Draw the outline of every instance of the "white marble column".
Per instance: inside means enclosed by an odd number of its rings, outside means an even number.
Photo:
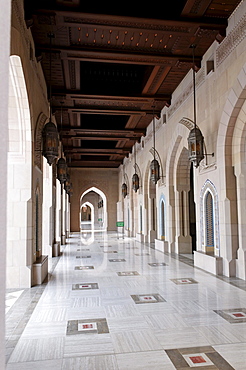
[[[6,268],[6,202],[7,196],[6,192],[7,186],[7,159],[8,137],[8,96],[9,74],[10,32],[10,19],[11,1],[7,0],[0,0],[0,5],[2,10],[0,13],[0,74],[1,88],[0,111],[0,126],[1,134],[0,157],[1,178],[0,187],[0,197],[1,201],[0,214],[0,224],[1,246],[0,271],[0,368],[5,369],[5,290]]]

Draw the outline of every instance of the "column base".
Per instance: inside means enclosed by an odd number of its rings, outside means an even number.
[[[168,242],[164,240],[155,239],[155,249],[160,251],[164,253],[164,252],[168,252]]]
[[[52,257],[56,257],[60,256],[60,242],[57,242],[53,244],[52,251]]]
[[[222,275],[223,273],[223,261],[222,257],[218,257],[213,255],[210,255],[200,251],[194,251],[194,266],[198,267],[202,269],[215,275]]]
[[[39,285],[41,285],[47,276],[48,274],[48,257],[47,255],[43,255],[39,257],[33,265],[33,277],[32,286]]]
[[[236,276],[241,279],[246,280],[246,251],[239,249],[237,253],[238,254],[236,262]]]

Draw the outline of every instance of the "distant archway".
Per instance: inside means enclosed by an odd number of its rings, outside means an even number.
[[[83,193],[80,198],[80,221],[81,219],[81,210],[83,205],[85,204],[90,206],[91,208],[92,214],[91,219],[92,227],[95,229],[106,230],[108,225],[107,204],[107,199],[104,193],[99,189],[95,187],[92,187],[83,192]]]

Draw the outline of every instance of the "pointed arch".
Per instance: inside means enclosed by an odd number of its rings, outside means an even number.
[[[167,238],[166,218],[166,200],[164,194],[162,193],[159,200],[159,238],[162,240],[166,240]]]
[[[9,137],[8,160],[8,179],[7,198],[8,206],[7,211],[8,215],[7,228],[7,287],[25,287],[29,288],[32,283],[31,267],[35,259],[36,254],[35,247],[32,243],[33,214],[32,213],[32,142],[31,119],[27,90],[21,59],[18,55],[10,55],[9,86],[9,117],[8,121]]]
[[[215,253],[213,254],[220,257],[220,245],[219,222],[219,205],[218,194],[215,185],[208,179],[203,186],[201,190],[200,197],[200,228],[202,248],[204,252],[211,253]]]
[[[83,202],[83,197],[89,193],[90,192],[94,192],[98,194],[102,199],[103,201],[103,206],[102,221],[102,229],[106,230],[108,225],[107,205],[107,200],[106,196],[103,191],[98,188],[94,186],[92,186],[83,192],[80,198],[80,208]]]

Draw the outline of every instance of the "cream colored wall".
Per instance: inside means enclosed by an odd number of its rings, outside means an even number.
[[[24,19],[23,2],[20,0],[13,0],[12,5],[11,35],[10,56],[18,56],[24,77],[24,83],[19,87],[24,91],[26,88],[27,97],[23,113],[25,122],[25,128],[17,134],[25,135],[25,139],[19,138],[25,145],[22,163],[17,157],[13,157],[9,162],[9,183],[8,224],[7,267],[7,288],[31,287],[32,283],[32,264],[36,260],[35,229],[35,193],[39,192],[39,242],[40,250],[37,254],[42,254],[42,213],[43,191],[43,184],[42,163],[40,168],[34,165],[35,150],[36,126],[38,124],[40,116],[48,117],[49,108],[47,99],[46,86],[42,70],[41,65],[37,63],[35,56],[35,51],[30,29],[27,29]],[[12,132],[9,147],[10,151],[14,149],[14,132]],[[13,115],[19,113],[13,111]],[[8,108],[11,110],[11,103]],[[26,178],[22,181],[23,175]],[[19,199],[16,197],[20,194]]]
[[[80,198],[83,193],[91,187],[95,187],[100,190],[105,194],[107,201],[108,231],[116,230],[117,212],[117,206],[116,204],[119,196],[118,191],[118,169],[101,169],[97,168],[93,169],[73,169],[73,167],[70,171],[71,181],[73,185],[73,195],[71,198],[71,231],[79,231],[80,227],[79,224],[80,214],[79,216],[80,208]]]
[[[9,32],[10,26],[11,5],[9,0],[1,0],[1,7],[5,10],[0,12],[0,74],[1,88],[0,111],[0,124],[1,134],[0,157],[1,178],[0,187],[0,198],[1,202],[0,213],[0,224],[1,246],[0,271],[0,368],[4,370],[5,366],[5,305],[6,261],[6,224],[7,220],[6,213],[7,198],[6,194],[7,182],[7,158],[8,136],[8,128],[6,124],[8,120],[8,95],[9,77],[8,79],[9,71],[9,54],[10,36]]]
[[[240,229],[245,228],[246,221],[242,211],[238,214],[239,203],[238,196],[245,202],[242,188],[245,189],[246,172],[242,169],[246,164],[242,164],[235,177],[235,169],[240,167],[238,162],[245,161],[245,150],[244,129],[245,121],[243,122],[245,110],[244,102],[246,97],[245,91],[246,85],[246,44],[245,31],[246,3],[244,0],[230,19],[226,37],[221,44],[214,42],[202,59],[201,68],[196,74],[197,123],[204,136],[207,153],[215,153],[214,157],[208,156],[194,172],[195,180],[194,184],[196,208],[197,234],[197,250],[204,251],[206,247],[201,239],[202,231],[202,224],[200,218],[200,192],[207,179],[213,183],[218,194],[219,204],[219,249],[217,253],[223,258],[223,273],[228,276],[235,275],[246,277],[245,262],[245,247],[241,246],[241,258],[236,260],[239,245],[238,234],[241,235],[241,245],[244,233]],[[187,153],[187,140],[190,129],[180,122],[184,117],[193,120],[192,70],[191,69],[173,94],[170,107],[164,107],[160,121],[156,121],[156,148],[160,156],[161,164],[163,168],[163,176],[156,187],[157,213],[159,214],[158,204],[161,194],[165,197],[167,208],[166,212],[168,250],[179,253],[191,251],[191,245],[187,231],[189,216],[186,209],[181,209],[181,192],[186,205],[190,183],[188,178],[190,165]],[[146,204],[149,200],[148,179],[148,172],[149,164],[153,157],[150,152],[153,145],[152,124],[149,124],[146,136],[142,138],[141,143],[135,145],[137,161],[142,179],[146,179],[137,194],[138,204],[143,197],[148,200],[144,202],[146,213],[144,224],[149,226],[144,228],[145,238],[150,233],[149,208]],[[129,195],[123,200],[121,195],[118,200],[126,204],[132,204],[133,192],[131,188],[131,179],[134,172],[134,161],[132,153],[124,162],[124,171],[130,182]],[[123,176],[123,169],[121,165],[119,177],[119,192],[124,181]],[[207,73],[207,62],[214,60],[214,71]],[[183,216],[186,235],[181,235],[181,229],[180,225]],[[232,141],[241,143],[240,150],[236,149]],[[240,124],[235,128],[239,113],[241,114]]]

